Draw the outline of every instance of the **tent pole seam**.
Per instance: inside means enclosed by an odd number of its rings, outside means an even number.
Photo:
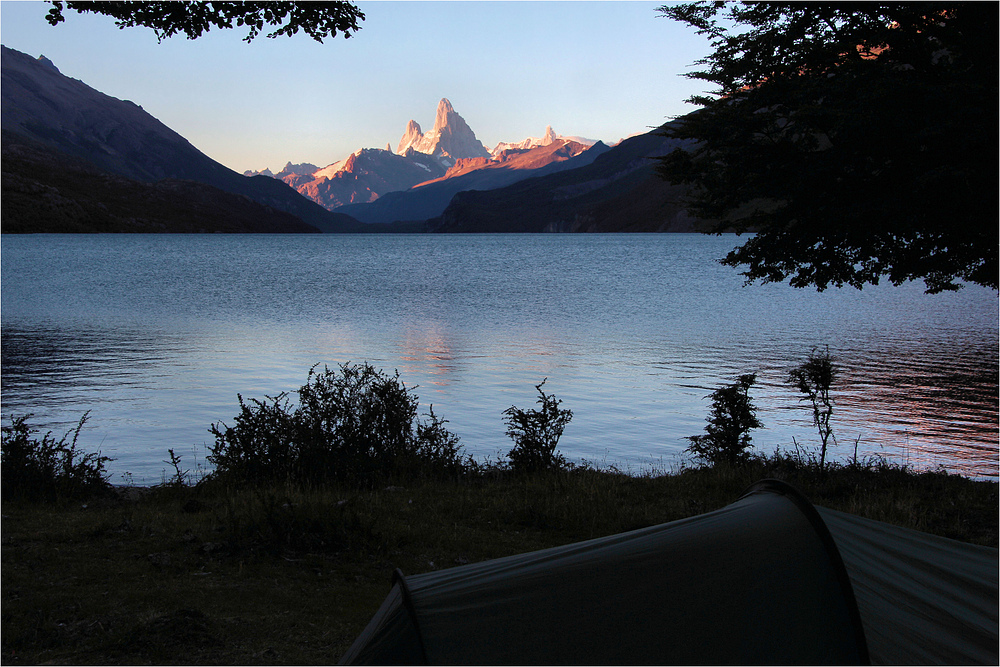
[[[395,568],[393,575],[393,580],[400,588],[403,604],[409,613],[415,628],[424,664],[431,664],[429,660],[424,641],[423,635],[412,598],[412,594],[404,575],[400,568]]]
[[[789,499],[798,508],[811,524],[832,561],[833,568],[844,592],[848,605],[848,611],[855,629],[855,636],[859,651],[861,664],[871,664],[866,635],[851,580],[835,540],[822,517],[807,497],[790,484],[778,479],[768,478],[754,483],[743,492],[737,500],[761,492],[769,492],[781,495]]]

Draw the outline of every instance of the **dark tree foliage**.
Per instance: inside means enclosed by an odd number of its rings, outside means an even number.
[[[360,29],[359,23],[366,17],[357,7],[348,2],[152,2],[128,1],[110,2],[54,1],[45,19],[53,26],[65,20],[62,13],[64,7],[82,13],[90,12],[112,16],[120,29],[139,26],[153,29],[159,41],[182,32],[189,39],[196,39],[213,28],[230,29],[234,27],[246,27],[249,33],[243,40],[249,42],[258,36],[265,27],[278,26],[266,36],[272,39],[280,35],[294,36],[300,30],[321,44],[324,37],[335,37],[339,31],[347,38]]]
[[[705,68],[687,75],[717,85],[709,94],[689,99],[703,108],[666,126],[668,136],[690,140],[691,150],[676,150],[661,161],[661,174],[670,181],[691,184],[690,210],[698,217],[717,222],[716,232],[728,229],[759,232],[721,260],[726,265],[746,267],[747,282],[784,282],[798,287],[878,284],[881,277],[895,284],[923,278],[929,293],[958,289],[962,281],[998,288],[998,134],[997,5],[993,3],[742,3],[698,2],[659,8],[664,15],[690,25],[710,38],[714,53],[697,63]]]
[[[503,419],[507,427],[507,435],[516,443],[508,454],[512,469],[521,472],[534,472],[546,470],[562,470],[571,466],[564,456],[556,452],[556,447],[565,428],[573,418],[572,410],[560,408],[561,400],[552,395],[545,393],[542,388],[546,381],[544,378],[541,383],[535,386],[539,396],[537,402],[541,407],[536,410],[527,410],[512,406],[503,412]]]
[[[748,390],[756,383],[756,373],[740,375],[736,382],[716,389],[708,397],[712,399],[712,408],[706,420],[705,434],[687,437],[692,443],[686,450],[711,466],[723,463],[734,466],[746,463],[749,458],[748,450],[752,445],[752,439],[749,433],[752,429],[760,428],[764,425],[756,416],[756,409]]]
[[[820,470],[824,469],[828,445],[831,438],[836,442],[830,422],[833,411],[833,400],[830,394],[831,386],[840,372],[828,348],[822,353],[812,350],[807,360],[789,372],[789,382],[803,395],[801,400],[808,400],[813,408],[813,422],[817,429],[821,440]]]

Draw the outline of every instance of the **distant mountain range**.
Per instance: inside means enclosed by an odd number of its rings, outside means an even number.
[[[433,129],[425,134],[414,120],[408,123],[396,150],[364,148],[323,168],[288,162],[277,175],[268,170],[240,175],[209,158],[132,102],[114,99],[60,73],[53,63],[2,47],[3,231],[164,231],[483,232],[692,231],[697,228],[679,204],[682,190],[656,177],[653,158],[678,147],[655,130],[609,147],[600,142],[558,135],[549,126],[542,137],[499,144],[490,152],[446,98],[439,102]]]
[[[424,134],[415,119],[409,121],[394,153],[388,144],[385,149],[360,149],[347,158],[321,168],[308,164],[293,165],[290,161],[283,170],[275,174],[268,169],[258,172],[243,172],[246,176],[268,175],[281,180],[324,208],[353,215],[350,211],[358,211],[365,223],[389,223],[399,220],[421,220],[439,215],[454,193],[468,189],[500,187],[521,179],[548,172],[538,170],[577,154],[595,142],[586,140],[572,140],[556,135],[550,125],[542,138],[529,138],[516,143],[501,143],[492,151],[487,150],[447,98],[439,101],[432,130]],[[385,202],[386,195],[421,187],[421,196],[401,199],[395,196],[391,201],[417,207],[406,211]],[[427,188],[429,184],[452,180],[478,170],[490,170],[490,175],[474,179],[462,178],[444,187]],[[383,202],[374,208],[363,207],[376,201]]]
[[[497,158],[478,158],[460,159],[442,177],[424,182],[404,191],[391,192],[370,203],[349,205],[336,209],[366,223],[391,223],[401,221],[421,221],[441,215],[456,194],[470,190],[489,190],[506,186],[522,180],[536,177],[589,163],[598,155],[610,149],[601,142],[590,148],[572,141],[559,139],[547,145],[526,149],[513,149],[501,151]]]
[[[360,149],[345,159],[307,173],[297,173],[286,169],[272,176],[295,189],[298,193],[329,210],[334,210],[350,204],[371,202],[388,193],[407,189],[428,180],[444,176],[447,170],[439,159],[411,150],[404,157],[383,149]],[[296,164],[292,169],[304,167]]]

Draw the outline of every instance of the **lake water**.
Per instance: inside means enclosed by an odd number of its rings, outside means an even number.
[[[688,436],[703,433],[711,390],[745,372],[760,374],[752,393],[765,427],[752,433],[760,449],[819,446],[810,411],[786,383],[787,372],[815,347],[828,347],[844,369],[835,389],[835,458],[847,459],[860,436],[858,454],[996,479],[998,466],[998,294],[973,286],[954,294],[925,295],[921,284],[814,292],[778,285],[744,287],[739,273],[714,261],[740,241],[736,236],[646,235],[271,236],[267,235],[53,235],[2,236],[2,410],[5,425],[12,414],[35,413],[33,423],[60,436],[91,410],[79,444],[117,458],[109,467],[117,484],[128,471],[136,484],[160,483],[169,447],[182,456],[186,467],[204,465],[210,425],[238,414],[237,394],[258,398],[301,387],[311,365],[366,361],[416,386],[423,413],[430,403],[476,458],[500,458],[510,449],[501,414],[509,406],[533,407],[539,381],[575,413],[558,447],[568,458],[637,471],[678,466]]]

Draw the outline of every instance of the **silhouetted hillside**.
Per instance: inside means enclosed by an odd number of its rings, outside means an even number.
[[[389,193],[370,203],[345,206],[337,210],[366,223],[390,223],[398,221],[422,221],[441,215],[456,194],[468,190],[489,190],[506,186],[522,180],[588,164],[609,148],[601,142],[589,148],[581,144],[565,140],[558,140],[550,144],[529,149],[509,151],[498,159],[478,158],[459,160],[444,177],[423,183],[404,191]]]
[[[3,130],[24,136],[59,152],[86,160],[97,168],[137,181],[153,182],[166,178],[180,179],[201,182],[231,193],[244,195],[260,203],[287,212],[324,231],[347,231],[357,223],[342,214],[333,214],[301,196],[284,183],[264,176],[248,178],[229,169],[200,152],[185,139],[132,102],[119,100],[99,92],[80,81],[62,75],[52,63],[2,46],[2,85],[0,89]]]
[[[519,182],[507,187],[486,191],[469,191],[456,194],[440,217],[428,221],[427,230],[438,232],[685,232],[702,230],[680,204],[685,188],[665,182],[656,174],[654,157],[666,154],[679,144],[660,135],[659,129],[623,141],[585,166]]]
[[[2,138],[2,213],[0,229],[3,233],[168,232],[191,233],[214,232],[241,233],[299,233],[320,231],[291,214],[268,207],[241,195],[232,194],[202,183],[176,179],[163,179],[155,183],[146,183],[101,170],[81,159],[72,157],[28,140],[21,136],[4,131]]]

